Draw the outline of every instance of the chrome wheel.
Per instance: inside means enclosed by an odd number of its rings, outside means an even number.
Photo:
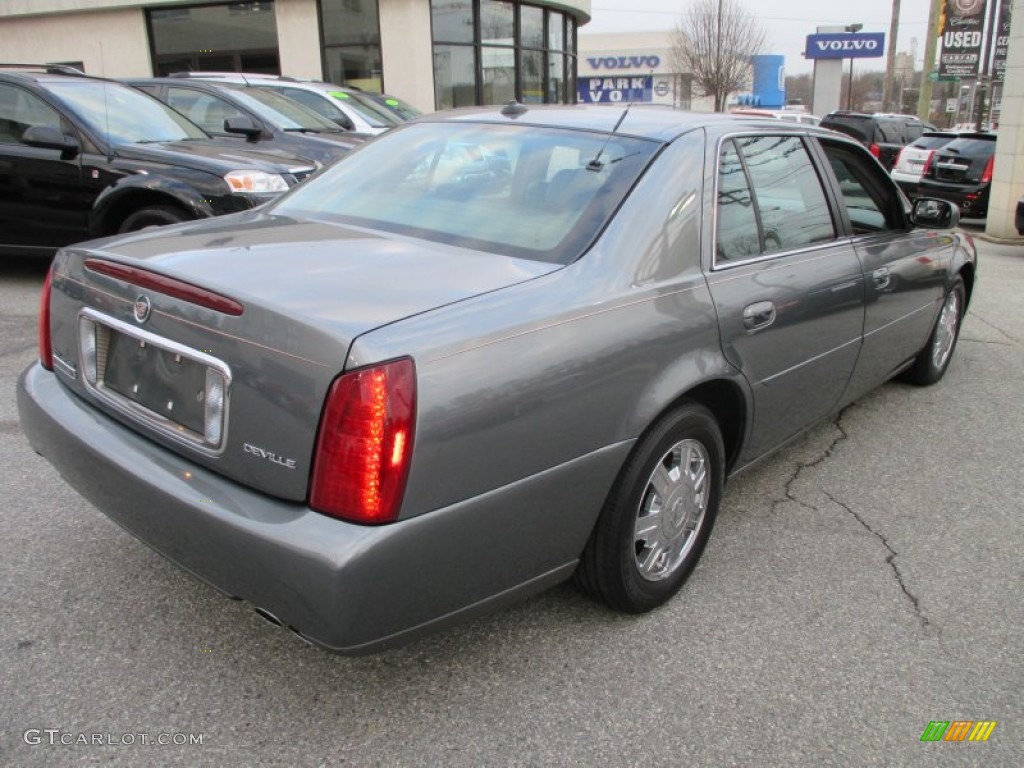
[[[933,367],[937,370],[944,369],[952,352],[957,337],[960,318],[960,294],[955,290],[951,290],[948,295],[940,313],[935,330],[931,353]]]
[[[686,558],[695,541],[705,517],[710,497],[709,456],[704,446],[698,440],[686,439],[675,444],[660,460],[648,480],[637,513],[634,532],[635,563],[640,576],[647,581],[661,581],[671,576]]]

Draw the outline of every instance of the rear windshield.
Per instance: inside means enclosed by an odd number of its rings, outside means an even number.
[[[447,123],[414,123],[398,128],[346,155],[331,170],[293,189],[268,209],[275,215],[326,220],[401,234],[440,243],[549,262],[568,263],[578,257],[601,231],[661,144],[653,141],[615,135],[514,125]]]
[[[848,116],[828,116],[822,120],[821,126],[847,134],[862,142],[870,142],[875,140],[875,128],[874,121],[871,117]]]
[[[914,148],[923,149],[935,149],[944,146],[952,141],[957,137],[952,135],[944,136],[937,136],[925,135],[913,142],[910,146]]]
[[[951,153],[966,157],[986,157],[994,154],[995,150],[996,140],[994,136],[990,138],[982,138],[978,137],[968,138],[959,138],[952,141],[943,148],[945,152]]]

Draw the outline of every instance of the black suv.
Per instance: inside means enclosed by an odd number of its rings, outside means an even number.
[[[966,133],[937,150],[923,173],[919,185],[920,195],[944,199],[959,205],[961,216],[975,218],[986,218],[995,157],[996,133]]]
[[[262,88],[241,83],[207,80],[181,73],[161,78],[129,78],[122,81],[154,96],[178,111],[212,135],[246,141],[249,146],[270,146],[311,158],[326,165],[366,139],[366,135],[347,131],[303,105],[285,96]]]
[[[216,140],[158,100],[119,82],[90,77],[67,67],[2,64],[0,68],[0,253],[51,256],[57,248],[82,240],[164,224],[246,210],[270,200],[316,170],[316,162],[283,152],[247,151],[232,141]]]
[[[841,110],[830,112],[820,122],[821,127],[841,132],[854,138],[868,148],[887,170],[891,171],[902,148],[920,138],[923,132],[936,130],[934,126],[910,115],[888,114],[872,114]]]

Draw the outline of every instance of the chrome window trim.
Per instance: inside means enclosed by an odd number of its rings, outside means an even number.
[[[832,240],[793,249],[772,252],[741,260],[731,260],[720,263],[717,257],[718,211],[719,171],[722,145],[733,138],[770,136],[793,137],[800,139],[803,144],[808,157],[820,181],[820,172],[814,157],[806,142],[814,136],[800,129],[805,125],[798,124],[788,124],[792,130],[778,130],[774,127],[768,131],[751,129],[726,133],[718,137],[715,148],[711,205],[712,209],[711,220],[712,224],[710,260],[710,272],[718,272],[742,266],[818,250],[824,247],[830,247],[850,241],[850,236],[837,233]],[[835,213],[829,205],[834,231],[836,230]],[[829,192],[823,184],[822,191],[828,203]]]
[[[88,392],[100,401],[131,420],[173,441],[206,455],[215,457],[223,454],[227,444],[232,376],[230,368],[226,363],[210,355],[129,324],[89,308],[83,308],[79,313],[76,328],[82,382]],[[92,383],[86,373],[88,363],[96,364],[95,360],[88,361],[81,331],[81,324],[83,320],[105,327],[163,350],[189,359],[217,372],[224,379],[224,402],[219,441],[213,445],[208,442],[205,435],[200,435],[104,386],[102,378],[97,372],[97,381]]]

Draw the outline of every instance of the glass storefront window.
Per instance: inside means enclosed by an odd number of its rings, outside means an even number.
[[[566,51],[565,44],[564,23],[565,19],[562,13],[554,11],[549,11],[548,18],[548,48],[553,51]]]
[[[365,90],[379,93],[383,92],[381,55],[379,46],[366,46],[364,47],[341,47],[325,48],[324,52],[326,65],[327,81],[332,83],[350,85]]]
[[[514,49],[505,47],[485,47],[481,48],[483,75],[483,103],[490,104],[502,104],[516,98],[516,80],[515,53]]]
[[[277,32],[274,0],[253,0],[246,2],[234,2],[215,5],[153,9],[146,11],[153,54],[153,71],[157,76],[176,71],[228,70],[276,74],[280,73]]]
[[[501,104],[514,98],[526,104],[575,102],[575,23],[568,14],[510,0],[430,0],[434,42],[435,91],[436,105],[439,109],[470,104]]]
[[[480,20],[481,42],[485,45],[514,45],[514,3],[497,0],[480,0]]]
[[[543,76],[544,72],[544,55],[542,51],[522,50],[521,55],[521,67],[522,103],[529,104],[544,103],[544,96]]]
[[[433,33],[434,42],[474,43],[473,0],[432,0],[431,6]]]
[[[330,82],[354,86],[362,89],[379,93],[383,91],[382,69],[378,9],[378,0],[319,0],[320,14],[324,44],[324,70],[326,79]]]
[[[474,48],[470,46],[439,45],[434,47],[434,66],[435,100],[438,109],[477,105]]]
[[[379,44],[378,0],[320,0],[320,13],[323,30],[324,46],[364,46],[370,44]]]
[[[520,43],[523,47],[540,49],[544,47],[543,19],[544,13],[541,8],[530,6],[520,6]]]
[[[548,53],[548,76],[547,97],[546,101],[550,103],[561,103],[565,101],[564,78],[564,55],[556,53]]]

